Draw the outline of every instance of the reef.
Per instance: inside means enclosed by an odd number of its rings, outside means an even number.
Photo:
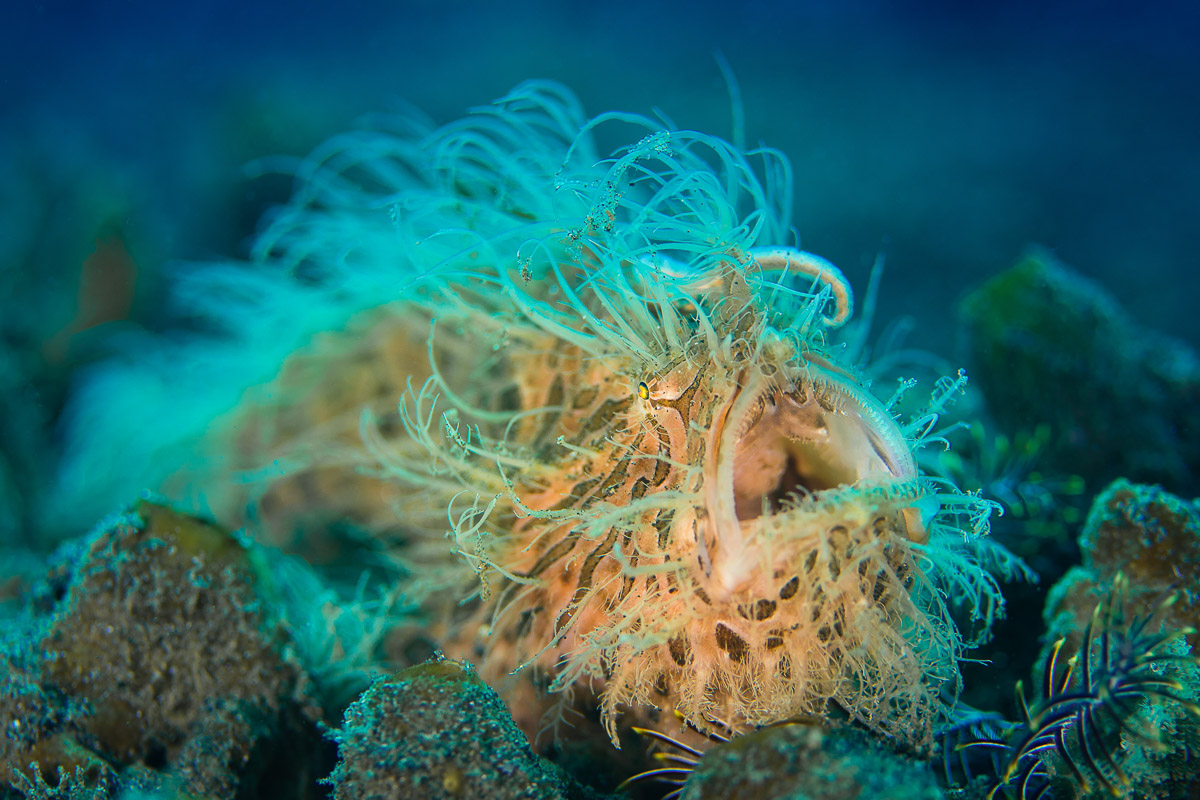
[[[1014,723],[964,707],[958,722],[942,730],[939,743],[948,784],[961,796],[1062,797],[1126,797],[1191,798],[1197,793],[1194,754],[1200,742],[1200,658],[1194,655],[1197,586],[1196,553],[1200,540],[1196,505],[1176,498],[1159,488],[1118,480],[1096,498],[1080,540],[1085,563],[1070,570],[1051,590],[1046,600],[1044,647],[1028,690],[1020,680],[1016,686],[1018,717]]]
[[[1010,435],[1033,433],[1040,424],[1048,426],[1051,438],[1040,450],[1037,466],[1047,474],[1079,475],[1093,491],[1119,477],[1161,485],[1177,491],[1194,490],[1200,477],[1200,361],[1190,347],[1133,321],[1109,292],[1043,250],[1034,250],[1012,267],[984,284],[964,300],[960,307],[973,377],[985,396],[989,415]]]
[[[941,800],[946,796],[924,762],[892,751],[886,744],[860,730],[845,726],[829,727],[811,720],[764,728],[713,747],[680,779],[684,781],[678,792],[678,800],[852,800]]]
[[[1120,744],[1113,746],[1121,772],[1127,775],[1126,790],[1136,796],[1189,799],[1200,790],[1193,757],[1200,748],[1200,663],[1193,658],[1200,624],[1200,507],[1169,494],[1160,487],[1117,480],[1096,497],[1080,539],[1084,564],[1071,569],[1047,596],[1045,611],[1047,649],[1060,642],[1074,650],[1099,623],[1093,620],[1094,609],[1115,604],[1118,622],[1147,618],[1147,634],[1176,637],[1157,646],[1168,659],[1158,663],[1154,679],[1174,681],[1166,696],[1152,696],[1138,709],[1121,709],[1132,718],[1121,732]],[[1142,643],[1143,650],[1156,639],[1148,637]]]
[[[6,623],[3,689],[0,693],[0,759],[8,792],[64,791],[68,784],[99,798],[128,787],[207,798],[245,797],[285,775],[296,793],[281,796],[304,798],[305,769],[319,770],[324,750],[306,677],[262,595],[252,551],[226,531],[144,500],[129,512],[107,522],[93,534],[61,549],[50,572],[27,592],[22,610]]]
[[[515,724],[498,695],[484,683],[469,665],[446,659],[436,659],[375,682],[347,711],[344,723],[336,734],[340,758],[330,780],[336,800],[376,797],[418,797],[428,800],[476,799],[481,800],[600,800],[600,794],[575,782],[556,767],[533,753],[528,740]]]
[[[1071,569],[1050,593],[1046,601],[1045,616],[1051,639],[1065,634],[1073,645],[1086,625],[1095,602],[1111,594],[1119,574],[1126,580],[1124,603],[1133,614],[1149,614],[1167,593],[1178,592],[1178,599],[1165,611],[1164,624],[1179,629],[1200,627],[1200,509],[1195,502],[1187,502],[1154,485],[1136,484],[1122,479],[1114,482],[1097,496],[1079,539],[1084,563]],[[1189,644],[1196,645],[1195,634],[1189,634]]]

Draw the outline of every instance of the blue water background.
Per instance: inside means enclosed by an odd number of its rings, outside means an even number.
[[[144,271],[168,259],[239,255],[261,209],[287,191],[248,182],[240,168],[254,157],[304,152],[363,112],[412,104],[445,122],[529,77],[555,78],[575,88],[589,112],[660,109],[681,126],[729,135],[729,98],[713,54],[720,50],[734,68],[744,95],[748,139],[784,149],[796,165],[796,223],[804,247],[831,257],[860,287],[878,250],[888,253],[883,315],[914,314],[917,343],[950,351],[954,301],[964,290],[1009,264],[1028,243],[1039,243],[1117,292],[1132,313],[1196,343],[1200,339],[1193,272],[1200,205],[1200,19],[1194,3],[948,3],[664,3],[433,2],[251,3],[50,2],[0,11],[0,163],[5,171],[4,269],[38,270],[71,286],[70,239],[91,240],[99,219],[114,208]]]

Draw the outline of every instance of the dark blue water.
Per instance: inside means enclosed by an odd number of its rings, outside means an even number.
[[[788,152],[796,166],[796,224],[805,247],[828,256],[859,283],[879,248],[889,255],[884,312],[917,314],[921,344],[944,342],[949,305],[963,289],[1009,264],[1027,243],[1038,242],[1119,292],[1132,312],[1193,341],[1200,341],[1200,322],[1186,276],[1194,262],[1193,228],[1200,213],[1200,19],[1191,3],[1018,3],[968,11],[953,3],[669,3],[657,8],[624,0],[600,4],[459,2],[244,4],[225,0],[205,3],[110,2],[13,4],[4,12],[1,153],[7,171],[17,161],[29,184],[8,183],[5,202],[56,209],[44,235],[88,240],[100,210],[72,206],[117,203],[149,269],[161,259],[235,254],[256,217],[262,189],[242,183],[239,167],[254,156],[303,152],[365,112],[411,102],[442,122],[532,76],[559,79],[577,90],[589,111],[661,109],[680,125],[729,135],[729,101],[713,52],[724,52],[742,85],[749,141],[763,140]],[[5,262],[58,272],[69,268],[29,256],[38,243],[24,242]],[[6,238],[21,238],[25,210],[7,218]]]
[[[729,135],[729,101],[713,52],[724,52],[741,82],[749,137],[784,149],[796,164],[797,227],[805,247],[829,256],[859,283],[879,248],[889,255],[885,312],[922,316],[917,338],[930,345],[950,334],[942,319],[961,289],[1006,266],[1032,241],[1054,249],[1061,258],[1119,290],[1131,310],[1178,334],[1200,342],[1200,324],[1185,275],[1194,261],[1193,229],[1200,214],[1200,21],[1192,3],[1020,3],[967,11],[952,3],[669,3],[659,8],[625,0],[600,4],[458,2],[245,4],[226,1],[202,3],[115,2],[22,4],[4,11],[1,156],[33,176],[6,201],[39,206],[61,203],[46,235],[89,238],[96,210],[70,208],[72,191],[115,195],[128,212],[125,227],[147,253],[144,260],[233,254],[256,214],[254,188],[239,183],[239,165],[258,155],[305,151],[364,112],[411,102],[442,122],[532,76],[559,79],[577,90],[589,111],[660,109],[681,125]],[[27,248],[14,254],[16,263],[32,264]],[[39,269],[68,269],[40,261]]]

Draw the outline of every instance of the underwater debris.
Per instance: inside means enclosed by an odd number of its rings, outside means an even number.
[[[220,341],[146,347],[153,356],[102,375],[79,402],[73,480],[80,478],[106,436],[144,437],[109,410],[122,382],[173,387],[190,401],[162,453],[184,453],[158,488],[284,538],[329,536],[320,514],[352,521],[356,540],[379,542],[410,568],[448,654],[480,661],[481,675],[511,701],[533,684],[552,697],[513,705],[519,724],[534,736],[573,702],[595,696],[614,743],[618,718],[675,709],[702,732],[720,718],[739,731],[838,705],[871,729],[914,741],[925,738],[958,684],[957,661],[965,646],[947,611],[947,594],[973,609],[982,631],[1003,608],[998,587],[971,550],[986,528],[991,504],[919,471],[913,451],[939,439],[938,420],[967,381],[962,373],[939,380],[925,409],[899,421],[843,358],[838,329],[851,312],[851,291],[836,267],[788,244],[792,171],[782,155],[765,147],[745,152],[719,139],[624,113],[586,119],[573,95],[558,85],[532,81],[463,120],[431,132],[409,119],[336,138],[300,166],[297,194],[259,236],[252,265],[200,268],[186,275],[180,298],[226,334]],[[630,145],[605,158],[593,139],[598,128],[633,130]],[[198,445],[178,438],[202,430],[212,433]]]
[[[435,659],[374,683],[347,711],[343,727],[335,733],[341,759],[329,780],[335,800],[359,800],[363,798],[421,798],[425,800],[517,800],[599,800],[601,794],[573,782],[556,767],[532,752],[528,740],[513,722],[500,698],[466,665],[447,659]]]
[[[1186,344],[1145,328],[1131,320],[1109,292],[1062,264],[1048,251],[1037,249],[969,295],[959,307],[967,335],[972,375],[986,397],[989,414],[1009,433],[1048,423],[1054,437],[1041,455],[1039,467],[1051,473],[1082,476],[1088,486],[1103,486],[1118,477],[1160,483],[1177,491],[1194,492],[1200,475],[1200,360]]]
[[[259,593],[252,554],[228,532],[144,500],[129,513],[112,519],[86,540],[70,544],[60,553],[58,566],[34,592],[31,605],[43,615],[29,619],[27,636],[11,638],[0,706],[6,736],[0,739],[0,757],[10,771],[2,776],[14,790],[29,791],[69,780],[72,791],[90,789],[99,798],[134,786],[165,788],[197,797],[230,798],[246,796],[281,768],[290,771],[291,796],[302,799],[305,783],[314,785],[324,759],[303,671],[288,654],[286,638],[272,624]]]

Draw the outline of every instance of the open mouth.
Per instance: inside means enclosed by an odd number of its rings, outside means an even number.
[[[917,473],[906,441],[888,413],[873,397],[833,376],[820,375],[812,368],[813,377],[805,376],[789,390],[767,389],[742,408],[742,418],[728,421],[740,431],[734,446],[732,488],[736,517],[741,523],[779,512],[817,492],[862,484],[912,480]]]

